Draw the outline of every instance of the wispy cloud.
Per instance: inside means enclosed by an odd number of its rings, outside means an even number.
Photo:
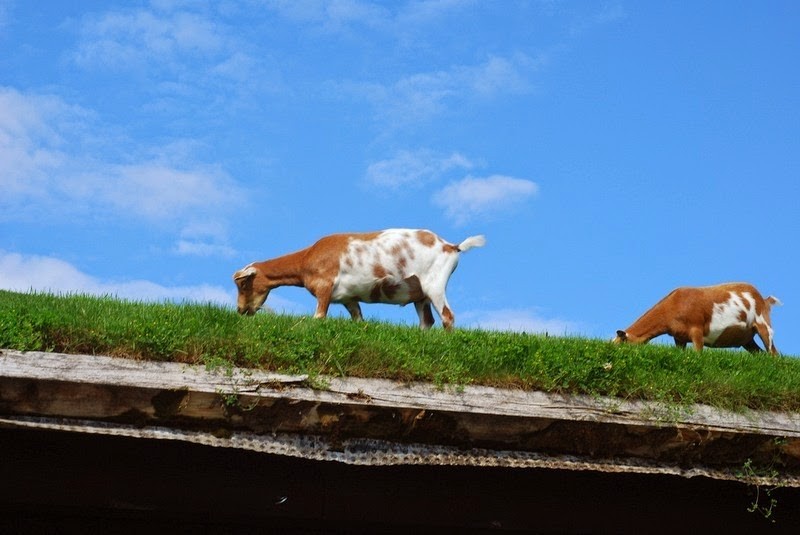
[[[11,0],[0,0],[0,32],[2,32],[8,24],[10,19],[10,11],[12,6],[11,4]]]
[[[433,205],[443,209],[444,215],[456,225],[462,225],[476,218],[493,217],[518,207],[538,193],[538,185],[533,181],[501,175],[482,177],[467,176],[458,180],[453,180],[444,187],[437,185],[441,180],[458,172],[472,169],[480,165],[459,152],[441,153],[428,149],[400,150],[393,157],[371,163],[366,170],[365,182],[376,194],[422,190],[433,191],[430,198]],[[480,166],[486,165],[481,161]]]
[[[539,188],[536,183],[529,180],[499,175],[493,175],[485,178],[469,176],[459,181],[453,182],[434,194],[431,200],[434,204],[444,209],[446,216],[458,225],[462,225],[474,218],[490,216],[515,208],[537,194]]]
[[[100,206],[106,206],[106,210],[120,211],[130,216],[156,222],[161,221],[184,220],[199,210],[212,214],[230,211],[243,194],[226,173],[217,169],[197,166],[181,169],[155,162],[146,162],[132,165],[102,165],[94,173],[69,177],[67,181],[68,187],[64,193],[77,192],[79,202],[92,204],[96,210]]]
[[[377,30],[397,36],[404,36],[409,32],[420,26],[424,26],[440,20],[449,13],[462,9],[476,3],[476,0],[415,0],[407,2],[383,3],[355,0],[267,0],[266,5],[274,12],[288,20],[309,26],[315,30],[328,33],[346,33],[362,28]]]
[[[369,185],[393,191],[406,187],[417,188],[440,179],[445,173],[457,169],[470,169],[474,167],[473,163],[460,153],[454,152],[449,155],[443,155],[427,149],[421,149],[416,151],[402,150],[397,152],[394,157],[369,164],[366,173],[366,180]]]
[[[228,245],[228,232],[227,225],[221,221],[207,221],[190,223],[181,231],[180,238],[173,248],[174,253],[181,256],[224,257],[232,258],[237,252]]]
[[[372,2],[366,2],[355,0],[267,0],[266,5],[278,14],[291,21],[310,25],[327,32],[340,32],[358,26],[374,28],[386,28],[391,25],[392,15],[388,9]]]
[[[63,150],[70,133],[69,126],[76,121],[80,121],[87,112],[77,107],[70,106],[57,97],[46,95],[25,95],[11,88],[0,87],[0,188],[4,193],[0,198],[0,205],[9,203],[18,198],[27,199],[41,196],[53,171],[65,165],[66,155]]]
[[[559,336],[567,334],[580,334],[582,327],[580,323],[556,318],[547,318],[542,316],[540,310],[536,308],[522,308],[520,309],[506,309],[490,310],[479,312],[471,311],[463,313],[462,317],[465,324],[487,330],[511,331],[554,335]]]
[[[589,30],[596,27],[616,22],[625,18],[626,14],[625,9],[619,1],[609,1],[611,2],[598,3],[594,6],[596,10],[576,19],[572,24],[570,28],[570,36],[577,37]]]
[[[74,60],[83,67],[99,65],[117,70],[157,62],[162,64],[178,60],[185,55],[213,55],[222,50],[226,40],[223,28],[218,24],[199,14],[187,12],[159,13],[144,9],[115,11],[84,17],[80,26],[81,40],[74,54]]]
[[[198,111],[244,101],[252,103],[265,93],[283,90],[282,76],[268,52],[257,48],[228,23],[224,7],[190,3],[154,2],[149,8],[119,9],[86,15],[73,25],[78,32],[78,43],[66,55],[75,65],[85,70],[104,70],[122,74],[132,74],[138,79],[150,80],[142,94],[155,99],[147,105],[163,110],[170,104],[185,103],[188,96],[205,103]],[[173,97],[178,102],[158,100]],[[235,11],[243,8],[231,7]]]
[[[191,286],[178,286],[170,287],[144,280],[114,281],[104,281],[84,273],[68,262],[53,257],[29,255],[0,251],[0,288],[13,291],[26,292],[31,290],[58,293],[77,293],[102,296],[110,295],[125,299],[148,301],[181,301],[210,302],[223,305],[232,305],[235,301],[235,290],[206,284]]]
[[[397,26],[401,28],[409,26],[415,26],[421,24],[426,24],[440,19],[444,16],[452,12],[466,8],[479,3],[479,0],[437,0],[433,1],[425,0],[416,0],[405,3],[398,11],[396,16]]]
[[[153,224],[170,223],[179,227],[190,225],[199,211],[209,220],[222,219],[245,202],[244,190],[221,168],[187,160],[186,150],[191,144],[177,143],[178,153],[171,158],[164,153],[165,148],[157,149],[161,156],[149,156],[138,162],[126,163],[105,160],[102,148],[95,155],[82,153],[81,135],[92,124],[90,112],[69,105],[58,97],[46,95],[27,95],[10,88],[0,88],[0,191],[0,212],[5,220],[23,220],[34,217],[38,220],[51,216],[62,218],[68,215],[73,219],[102,216],[114,220],[132,220]],[[217,235],[214,244],[218,252],[226,251],[224,241]],[[185,254],[193,250],[184,244],[181,251]]]
[[[470,85],[476,94],[484,96],[493,96],[497,94],[511,94],[527,92],[532,86],[530,79],[530,74],[546,63],[546,56],[542,55],[537,58],[532,58],[524,54],[516,54],[510,57],[503,57],[495,56],[491,57],[484,63],[474,66],[460,68],[457,77],[461,82]]]
[[[366,82],[346,82],[335,84],[344,93],[366,99],[374,108],[376,117],[392,126],[401,126],[428,120],[446,111],[450,105],[465,99],[480,98],[493,98],[499,95],[517,94],[529,91],[533,85],[531,76],[546,60],[546,56],[535,58],[520,53],[509,57],[493,56],[476,65],[458,65],[446,70],[410,74],[390,83]]]

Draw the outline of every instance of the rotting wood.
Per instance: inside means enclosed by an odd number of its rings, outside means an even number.
[[[558,467],[562,468],[700,475],[730,479],[748,461],[778,471],[782,485],[800,486],[800,416],[793,414],[762,412],[735,413],[698,405],[685,410],[651,403],[470,386],[454,389],[381,380],[325,378],[325,390],[312,388],[304,375],[288,376],[238,369],[210,371],[202,367],[173,363],[138,361],[108,357],[0,350],[0,425],[125,434],[147,438],[166,438],[345,462],[374,463],[463,464]]]

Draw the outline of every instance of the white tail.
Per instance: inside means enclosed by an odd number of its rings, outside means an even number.
[[[476,235],[468,238],[461,242],[458,246],[459,251],[463,252],[475,247],[481,247],[485,245],[486,241],[485,237],[482,235]]]

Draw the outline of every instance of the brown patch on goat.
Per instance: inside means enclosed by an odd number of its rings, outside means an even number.
[[[430,306],[429,304],[423,308],[423,321],[425,325],[429,327],[435,324],[435,320]]]
[[[375,264],[373,267],[373,276],[377,279],[382,279],[387,275],[387,271],[386,270],[383,266],[379,264]]]
[[[418,241],[423,245],[427,247],[433,247],[436,242],[436,236],[430,232],[422,230],[416,232]]]
[[[400,256],[397,260],[396,269],[398,273],[399,273],[401,277],[404,277],[407,264],[407,260],[404,256]]]
[[[451,329],[454,321],[454,316],[452,312],[449,307],[445,306],[442,312],[442,322],[445,329]]]
[[[415,256],[415,254],[412,246],[407,241],[403,241],[402,245],[409,259],[414,260]]]
[[[716,340],[714,345],[718,347],[738,347],[746,344],[753,340],[754,333],[752,329],[743,328],[738,326],[731,326],[723,331]]]
[[[764,315],[764,308],[769,309],[769,303],[766,302],[766,299],[760,298],[755,298],[755,308],[756,316],[760,316]]]
[[[422,289],[420,279],[415,274],[410,277],[403,279],[408,289],[409,297],[409,302],[415,302],[423,300],[426,297]]]
[[[400,284],[395,283],[388,279],[384,279],[381,283],[381,287],[383,295],[389,300],[393,299],[400,287]]]
[[[357,245],[354,249],[355,254],[358,259],[362,260],[364,255],[366,251],[366,248],[362,245]]]
[[[370,302],[380,302],[382,293],[381,290],[381,283],[379,282],[374,284],[370,292],[369,298]]]
[[[377,303],[385,300],[392,300],[400,288],[400,284],[393,282],[391,279],[385,278],[374,284],[370,292],[369,298],[370,302]]]
[[[446,253],[456,253],[460,252],[460,250],[457,246],[452,244],[444,243],[442,247],[442,251]]]

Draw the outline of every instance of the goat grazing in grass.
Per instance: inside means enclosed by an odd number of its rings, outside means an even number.
[[[454,316],[445,296],[446,285],[458,262],[460,253],[485,244],[484,236],[469,237],[457,245],[449,243],[428,230],[406,229],[391,229],[377,232],[337,234],[324,237],[306,249],[265,261],[252,263],[234,273],[233,278],[238,290],[238,313],[252,315],[263,305],[272,289],[282,286],[303,286],[317,299],[315,318],[326,317],[330,303],[342,303],[355,321],[362,319],[359,302],[400,304],[414,303],[422,329],[430,328],[434,323],[431,305],[435,308],[445,328],[450,330],[454,322]]]
[[[746,283],[727,283],[708,287],[684,287],[675,289],[645,313],[625,330],[618,330],[614,342],[646,343],[653,338],[665,334],[672,336],[677,346],[684,347],[691,342],[698,351],[705,347],[742,347],[750,352],[762,351],[754,339],[756,332],[763,342],[767,351],[774,355],[779,354],[774,344],[770,315],[771,307],[781,302],[772,295],[764,299],[755,287]]]

